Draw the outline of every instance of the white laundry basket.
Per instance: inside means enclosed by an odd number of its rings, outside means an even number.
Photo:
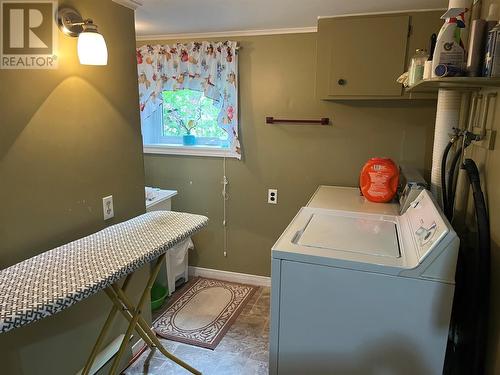
[[[195,248],[190,237],[182,242],[171,248],[167,252],[164,265],[160,270],[156,280],[160,284],[168,288],[169,297],[175,290],[175,282],[182,277],[186,283],[188,280],[188,250]],[[160,210],[171,210],[171,198],[178,194],[176,190],[165,190],[149,187],[145,187],[146,207],[146,211],[148,212]]]
[[[190,237],[182,242],[169,249],[166,256],[166,269],[167,283],[169,296],[175,291],[175,287],[176,281],[182,277],[186,283],[188,280],[188,250],[194,248],[194,245]]]

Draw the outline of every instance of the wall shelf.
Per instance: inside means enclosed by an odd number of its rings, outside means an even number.
[[[427,80],[423,80],[417,83],[413,86],[405,89],[408,93],[428,93],[437,92],[438,89],[453,89],[463,91],[476,91],[481,89],[494,88],[500,88],[500,78],[476,77],[445,77],[441,78],[432,78]]]

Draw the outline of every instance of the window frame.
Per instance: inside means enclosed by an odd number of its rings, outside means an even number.
[[[216,143],[220,143],[220,139],[216,137],[204,137],[196,136],[197,145],[224,149],[227,148],[216,144]],[[180,146],[184,147],[185,145],[182,144],[182,136],[168,136],[160,135],[159,138],[160,144],[172,146]],[[227,143],[229,141],[224,141]]]
[[[241,159],[241,155],[233,151],[231,147],[224,148],[219,146],[213,146],[205,144],[189,146],[175,143],[167,143],[174,138],[182,138],[182,136],[164,136],[163,133],[164,120],[163,113],[163,102],[162,102],[159,109],[161,116],[161,122],[157,124],[154,124],[154,131],[159,133],[158,140],[159,142],[166,141],[165,143],[149,144],[145,144],[143,140],[143,154],[150,154],[178,155],[193,156],[218,157]],[[212,137],[199,137],[198,138],[211,140],[215,140],[218,138]],[[238,121],[238,127],[241,125]]]
[[[173,155],[196,156],[212,157],[235,158],[240,159],[241,157],[239,154],[229,149],[224,149],[219,147],[203,146],[189,146],[173,145],[153,144],[148,145],[143,145],[143,152],[146,154],[156,154]]]

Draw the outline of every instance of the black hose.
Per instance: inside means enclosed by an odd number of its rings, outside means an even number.
[[[490,253],[491,249],[489,221],[485,199],[481,187],[479,173],[477,166],[471,159],[465,159],[462,166],[468,177],[472,189],[477,227],[477,246],[471,246],[468,236],[462,235],[457,263],[455,282],[455,289],[445,364],[443,371],[443,375],[485,375],[485,356],[486,350],[489,308],[490,278]]]
[[[485,199],[481,187],[481,183],[477,167],[473,160],[465,159],[462,167],[466,172],[472,188],[477,226],[477,246],[468,246],[466,238],[462,238],[458,259],[456,279],[455,297],[453,303],[453,310],[444,373],[456,375],[484,374],[484,368],[487,338],[490,284],[490,228]]]
[[[470,338],[474,343],[471,348],[471,363],[474,374],[484,374],[485,368],[484,369],[487,337],[487,329],[489,306],[490,274],[490,233],[488,213],[480,182],[479,171],[474,161],[470,159],[465,159],[463,166],[467,173],[473,191],[473,195],[478,234],[478,249],[474,253],[474,269],[472,273],[474,276],[469,282],[474,283],[476,296],[469,302],[472,306],[475,316],[470,317],[475,329]]]
[[[447,202],[447,206],[445,206],[444,211],[447,218],[451,222],[453,215],[453,211],[455,195],[454,183],[456,167],[460,158],[462,150],[462,147],[459,147],[456,152],[452,160],[448,174]]]
[[[441,178],[442,198],[443,210],[446,214],[446,212],[448,205],[447,197],[446,178],[446,166],[448,154],[453,144],[454,143],[450,141],[445,148],[442,158],[441,163]]]

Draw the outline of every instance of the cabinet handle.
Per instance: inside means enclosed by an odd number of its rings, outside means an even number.
[[[339,79],[338,82],[338,84],[342,86],[346,84],[346,80],[344,79]]]

